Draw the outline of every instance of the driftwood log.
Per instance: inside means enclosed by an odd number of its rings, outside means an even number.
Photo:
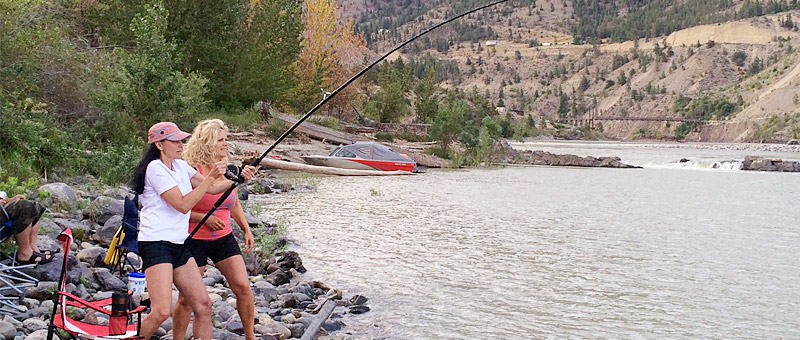
[[[309,173],[330,175],[349,176],[381,176],[404,175],[411,175],[411,172],[403,171],[358,170],[356,169],[346,169],[330,167],[310,165],[283,161],[270,158],[264,158],[260,164],[263,167],[286,170],[301,171]]]

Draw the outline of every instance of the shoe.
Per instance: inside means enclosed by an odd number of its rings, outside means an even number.
[[[52,250],[44,250],[40,252],[46,256],[53,257],[53,255],[59,253],[60,251],[60,249],[56,248],[58,249]]]
[[[31,256],[26,260],[21,260],[17,258],[15,261],[21,265],[36,264],[45,264],[51,262],[53,258],[52,254],[48,256],[48,255],[37,252],[33,252]]]

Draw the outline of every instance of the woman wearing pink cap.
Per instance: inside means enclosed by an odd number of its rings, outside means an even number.
[[[189,234],[188,229],[191,208],[207,193],[221,193],[233,183],[220,179],[225,170],[226,162],[218,162],[206,170],[206,175],[201,174],[180,158],[184,147],[182,141],[191,135],[181,130],[173,122],[159,122],[149,129],[148,139],[149,147],[134,170],[131,186],[133,190],[141,195],[142,206],[138,239],[139,251],[142,258],[151,304],[151,312],[141,323],[141,335],[148,340],[170,315],[173,283],[187,300],[195,316],[193,327],[194,339],[212,339],[211,315],[211,304],[196,263],[184,243]],[[246,167],[242,172],[246,180],[256,172],[254,167]]]

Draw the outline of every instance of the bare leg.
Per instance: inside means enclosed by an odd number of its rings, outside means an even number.
[[[193,325],[193,335],[195,339],[202,339],[211,340],[212,335],[211,314],[211,303],[196,264],[194,258],[190,258],[188,262],[182,266],[174,269],[174,283],[182,295],[184,295],[194,314]]]
[[[15,235],[16,240],[18,245],[17,258],[19,260],[25,260],[29,259],[32,255],[34,251],[33,245],[31,243],[31,235],[34,235],[33,238],[35,241],[35,234],[32,227],[27,227],[21,232]]]
[[[172,299],[173,267],[171,263],[162,263],[149,267],[145,270],[147,290],[149,293],[151,304],[151,311],[148,315],[141,323],[141,334],[144,339],[149,339],[170,315],[170,310]]]
[[[181,340],[185,339],[186,332],[191,318],[192,310],[184,294],[179,292],[179,296],[176,304],[173,310],[173,330],[172,328],[173,336],[173,340]],[[201,277],[205,270],[205,266],[198,267]]]
[[[37,239],[40,229],[40,224],[38,220],[37,223],[26,229],[31,229],[30,238],[30,244],[33,251],[37,252],[41,252],[39,248],[38,247],[38,243]]]
[[[246,340],[255,340],[254,327],[254,297],[249,282],[245,265],[241,255],[237,255],[228,258],[216,263],[216,266],[226,278],[231,289],[237,297],[237,310],[243,325]]]

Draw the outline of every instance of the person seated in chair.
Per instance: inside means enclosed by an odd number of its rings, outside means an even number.
[[[54,252],[49,250],[41,251],[38,247],[37,242],[37,238],[40,228],[39,221],[45,210],[38,202],[25,199],[25,195],[18,195],[9,198],[5,192],[0,191],[0,205],[2,209],[0,212],[0,226],[5,227],[10,227],[14,235],[18,245],[16,257],[16,262],[20,264],[42,264],[50,262],[52,260]]]

